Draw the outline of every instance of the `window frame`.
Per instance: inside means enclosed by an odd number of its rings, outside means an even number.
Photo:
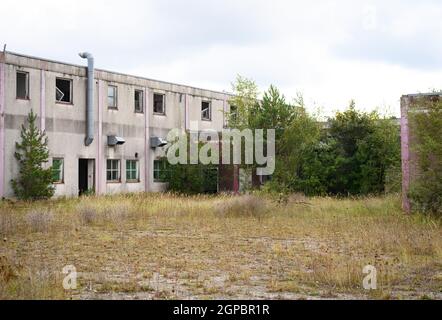
[[[134,112],[137,113],[143,114],[144,112],[144,90],[140,89],[135,89],[134,92]],[[136,99],[136,94],[139,93],[141,94],[140,105],[141,103],[141,110],[137,110]]]
[[[125,170],[126,174],[126,182],[131,183],[136,183],[140,182],[140,175],[139,164],[139,160],[137,159],[126,159],[126,166]],[[134,162],[135,164],[135,169],[131,168],[130,171],[128,171],[128,163],[130,162]],[[129,172],[132,172],[132,173],[135,172],[135,179],[129,178],[128,175]]]
[[[59,176],[60,175],[58,180],[54,180],[53,183],[54,184],[64,184],[64,158],[60,157],[56,157],[52,158],[52,173],[54,176],[54,171],[55,171],[59,172]],[[54,162],[57,161],[61,161],[61,165],[60,168],[56,169],[54,169]]]
[[[118,110],[118,87],[117,85],[109,84],[107,86],[107,103],[108,109],[114,110]],[[113,87],[115,96],[113,97],[114,101],[114,105],[113,106],[109,105],[109,97],[110,99],[109,93],[109,89]]]
[[[167,163],[166,159],[155,159],[153,162],[153,182],[156,183],[167,183],[167,181],[166,180],[161,178],[161,175],[162,171],[166,171],[167,169]],[[160,164],[160,168],[156,168],[156,164],[158,163]],[[156,174],[158,171],[158,177],[155,176],[157,176]]]
[[[16,99],[21,100],[30,100],[30,76],[29,72],[20,70],[17,70],[16,73]],[[25,81],[26,79],[25,87],[26,98],[20,97],[18,95],[18,77],[17,77],[19,73],[25,75]]]
[[[166,114],[166,95],[165,93],[161,93],[155,92],[153,95],[153,104],[152,109],[153,107],[153,113],[154,115],[158,115],[165,116]],[[155,96],[162,96],[162,112],[156,112],[155,109]]]
[[[201,103],[201,120],[204,121],[212,121],[212,102],[207,100],[202,100]],[[203,104],[206,103],[208,104],[209,114],[208,118],[204,118],[203,115]]]
[[[55,84],[55,91],[56,89],[55,99],[57,104],[73,105],[73,79],[61,77],[56,77]],[[57,80],[68,81],[69,83],[70,89],[69,102],[65,101],[59,101],[57,98],[57,88],[58,90],[57,84]]]
[[[106,159],[106,182],[109,183],[121,183],[121,163],[120,159]],[[112,168],[112,161],[116,161],[117,165],[117,168],[115,169]],[[117,174],[117,179],[112,179],[112,172],[116,172]],[[111,179],[108,178],[108,173],[111,172]],[[110,168],[110,170],[108,164],[111,163]]]

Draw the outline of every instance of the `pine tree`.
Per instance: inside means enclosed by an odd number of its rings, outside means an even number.
[[[18,161],[19,165],[19,177],[11,181],[12,187],[16,196],[20,199],[28,200],[45,199],[52,197],[54,192],[52,173],[52,167],[44,169],[44,164],[48,162],[49,154],[48,145],[48,139],[44,131],[40,131],[36,124],[37,117],[31,109],[27,119],[28,127],[22,124],[21,133],[21,143],[16,142],[16,148],[15,157]]]

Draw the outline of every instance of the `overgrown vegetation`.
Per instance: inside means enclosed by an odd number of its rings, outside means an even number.
[[[165,162],[165,170],[161,174],[163,175],[162,180],[167,181],[169,191],[187,195],[200,194],[210,194],[217,193],[218,189],[218,167],[217,163],[203,164],[198,156],[198,162],[194,164],[188,163],[182,163],[172,164],[168,163],[168,159],[166,157],[161,160]],[[190,144],[194,145],[198,155],[204,146],[203,142],[193,141],[192,137],[188,131],[178,138],[172,143],[176,143],[181,138],[189,142],[184,149],[188,153],[183,156],[189,163],[191,157]],[[182,150],[177,149],[175,153],[177,157],[181,157],[180,153]],[[207,154],[210,158],[211,150],[209,149]]]
[[[441,299],[442,277],[442,226],[437,218],[418,214],[410,216],[402,214],[399,196],[371,198],[307,198],[297,194],[289,195],[284,203],[266,195],[236,197],[227,195],[186,197],[169,194],[132,194],[30,202],[0,202],[0,299],[268,299],[345,298],[419,299],[424,298]],[[363,269],[369,263],[377,268],[378,289],[370,291],[362,289]],[[73,264],[78,272],[77,290],[63,290],[63,267]]]
[[[381,117],[377,112],[366,113],[357,110],[353,100],[346,111],[337,113],[325,123],[319,122],[317,118],[307,112],[301,95],[292,103],[287,102],[284,96],[273,85],[263,95],[262,101],[258,100],[257,88],[252,80],[239,77],[233,87],[235,95],[230,104],[235,106],[234,112],[229,115],[229,125],[236,128],[265,129],[276,129],[276,170],[267,189],[278,192],[301,192],[307,195],[363,195],[383,193],[386,189],[387,174],[397,173],[400,163],[400,149],[399,126],[390,119]]]
[[[414,210],[436,214],[442,217],[442,117],[442,102],[438,99],[418,99],[412,106],[409,113],[410,131],[413,139],[411,151],[417,156],[413,164],[417,169],[417,174],[411,185],[410,196]]]
[[[45,168],[49,158],[48,141],[45,132],[40,131],[36,124],[37,115],[31,110],[27,117],[28,126],[22,125],[21,132],[21,142],[16,142],[16,149],[15,156],[19,165],[19,175],[17,179],[11,180],[12,187],[16,196],[20,199],[28,200],[45,199],[52,197],[54,192],[52,173],[52,167]]]

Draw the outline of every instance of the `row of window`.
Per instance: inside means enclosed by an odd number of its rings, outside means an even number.
[[[107,159],[106,164],[106,178],[107,182],[121,182],[121,178],[120,159]],[[139,161],[137,160],[126,160],[126,182],[139,182],[140,178]],[[53,158],[52,165],[52,171],[53,179],[54,183],[64,183],[64,158]],[[154,182],[165,182],[166,173],[167,169],[167,162],[164,160],[154,160],[154,165],[153,172]]]
[[[56,78],[55,100],[59,103],[73,104],[73,90],[72,79]],[[29,72],[19,71],[16,74],[16,95],[17,99],[29,99]],[[154,93],[153,100],[153,110],[154,114],[165,115],[166,111],[165,94]],[[118,87],[114,85],[108,85],[107,96],[108,109],[118,109]],[[137,113],[144,113],[144,91],[136,89],[134,92],[134,111]],[[211,101],[202,101],[201,106],[201,119],[204,120],[211,121],[212,116],[211,105]]]

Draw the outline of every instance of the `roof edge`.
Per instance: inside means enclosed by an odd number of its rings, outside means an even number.
[[[95,68],[96,71],[109,73],[117,75],[126,76],[140,79],[149,81],[153,81],[165,84],[180,86],[190,88],[190,89],[201,90],[223,95],[234,96],[233,93],[207,89],[179,83],[170,82],[162,80],[154,79],[141,76],[135,75],[119,72],[103,69]],[[3,53],[7,54],[25,58],[33,59],[37,60],[69,66],[81,68],[86,68],[88,66],[71,63],[50,59],[24,54],[14,52],[10,51],[6,51]]]

